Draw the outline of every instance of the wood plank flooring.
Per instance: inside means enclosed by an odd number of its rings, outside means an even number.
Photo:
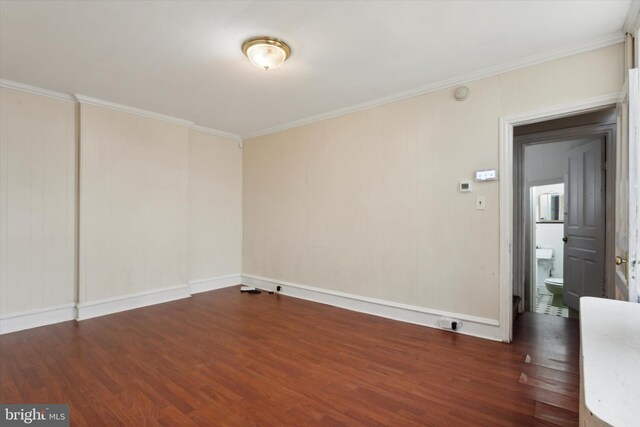
[[[577,320],[527,313],[516,320],[513,344],[504,344],[399,322],[278,295],[244,295],[235,287],[196,295],[191,298],[89,320],[64,323],[0,336],[0,403],[70,403],[72,425],[181,426],[338,426],[342,425],[389,426],[482,426],[577,425],[579,377],[578,368],[579,337]]]

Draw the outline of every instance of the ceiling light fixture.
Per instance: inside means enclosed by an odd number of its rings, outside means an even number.
[[[241,49],[251,62],[253,64],[258,67],[267,70],[279,67],[291,54],[291,50],[285,42],[271,37],[262,36],[249,39],[244,42]]]

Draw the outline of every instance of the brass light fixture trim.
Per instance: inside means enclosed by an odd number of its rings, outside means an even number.
[[[291,53],[291,49],[284,41],[268,36],[257,36],[249,39],[244,42],[241,47],[243,52],[250,60],[255,65],[267,69],[271,68],[262,64],[257,64],[254,62],[255,56],[253,58],[250,53],[250,49],[255,46],[267,47],[271,46],[282,52],[278,55],[276,55],[278,63],[273,65],[274,68],[280,65],[290,57]],[[285,58],[281,58],[283,54]]]
[[[259,37],[254,37],[247,40],[243,43],[242,48],[243,53],[247,56],[247,50],[252,46],[258,44],[268,44],[274,46],[279,47],[285,51],[287,59],[291,54],[291,50],[289,46],[285,42],[272,37],[264,36],[257,36]]]

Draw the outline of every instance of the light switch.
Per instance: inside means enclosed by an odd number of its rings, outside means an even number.
[[[486,201],[484,196],[477,196],[476,199],[476,209],[479,210],[485,210]]]

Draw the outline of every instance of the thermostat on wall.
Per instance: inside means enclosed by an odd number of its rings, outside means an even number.
[[[475,174],[475,180],[478,181],[488,181],[497,180],[497,171],[495,170],[482,170],[480,171],[476,171]]]
[[[471,192],[472,190],[472,185],[470,181],[461,181],[459,184],[459,191],[462,192]]]

